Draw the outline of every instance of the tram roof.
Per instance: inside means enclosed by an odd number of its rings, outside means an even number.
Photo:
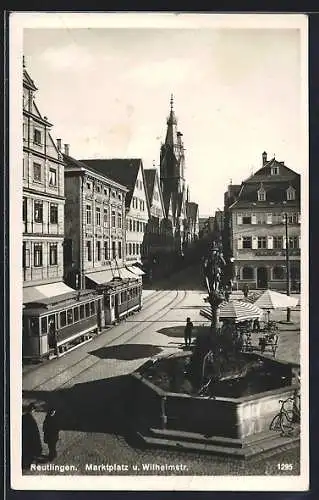
[[[67,307],[79,304],[90,299],[97,297],[100,294],[94,290],[83,290],[79,292],[81,293],[75,291],[66,293],[59,296],[45,298],[25,304],[23,311],[25,313],[32,310],[33,313],[39,313],[44,312],[55,307]]]

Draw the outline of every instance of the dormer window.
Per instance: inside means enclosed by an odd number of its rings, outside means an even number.
[[[262,186],[257,192],[258,197],[258,201],[266,201],[266,192]]]
[[[295,200],[295,189],[291,186],[287,189],[286,194],[287,192],[287,200],[290,201]]]
[[[279,173],[279,167],[277,166],[272,166],[271,169],[271,175],[278,175]]]

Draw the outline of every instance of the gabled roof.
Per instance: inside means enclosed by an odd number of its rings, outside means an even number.
[[[78,169],[83,171],[87,171],[93,173],[101,175],[107,179],[110,183],[114,185],[125,189],[127,187],[126,186],[118,182],[96,169],[88,165],[82,161],[81,160],[77,160],[74,158],[70,156],[63,154],[63,158],[66,166],[68,168]]]
[[[156,169],[145,169],[144,171],[146,183],[146,187],[149,200],[151,206],[153,195],[154,187],[156,175]]]
[[[254,174],[243,182],[236,201],[228,208],[244,208],[253,206],[260,207],[269,207],[269,204],[277,204],[285,201],[287,205],[295,205],[300,199],[300,175],[289,168],[285,166],[283,162],[279,162],[273,158]],[[286,190],[291,186],[296,192],[295,200],[287,200]],[[258,201],[258,191],[261,187],[266,193],[266,201]],[[271,174],[272,167],[278,167],[279,174]]]
[[[126,196],[126,204],[127,208],[130,206],[139,170],[142,166],[142,170],[144,182],[144,186],[146,185],[142,161],[140,158],[126,159],[121,159],[118,158],[114,159],[85,159],[79,160],[89,167],[117,182],[127,187],[129,190]],[[146,199],[148,204],[147,190],[145,186]]]
[[[34,91],[38,90],[30,76],[25,68],[23,70],[23,85],[24,85]]]

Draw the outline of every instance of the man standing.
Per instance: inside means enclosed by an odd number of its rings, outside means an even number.
[[[27,408],[25,412],[22,417],[22,469],[30,469],[32,462],[36,459],[41,456],[42,452],[42,445],[41,441],[40,434],[36,420],[34,418],[33,413],[35,408],[33,404],[30,404]]]
[[[51,461],[57,456],[56,448],[57,442],[59,438],[59,426],[55,408],[50,408],[46,416],[43,424],[44,442],[48,445],[49,451],[48,459]]]
[[[184,333],[185,347],[190,346],[192,341],[192,334],[193,324],[191,321],[189,317],[188,317],[186,321],[186,325],[184,331]]]

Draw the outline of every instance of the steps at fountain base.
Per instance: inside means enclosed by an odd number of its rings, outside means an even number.
[[[156,447],[164,447],[177,450],[193,451],[244,458],[248,458],[272,450],[288,449],[299,445],[299,435],[287,437],[282,437],[279,432],[274,431],[270,431],[259,433],[243,440],[237,439],[225,438],[217,436],[206,436],[202,434],[173,430],[167,430],[152,428],[146,433],[138,432],[138,435],[144,444]]]

